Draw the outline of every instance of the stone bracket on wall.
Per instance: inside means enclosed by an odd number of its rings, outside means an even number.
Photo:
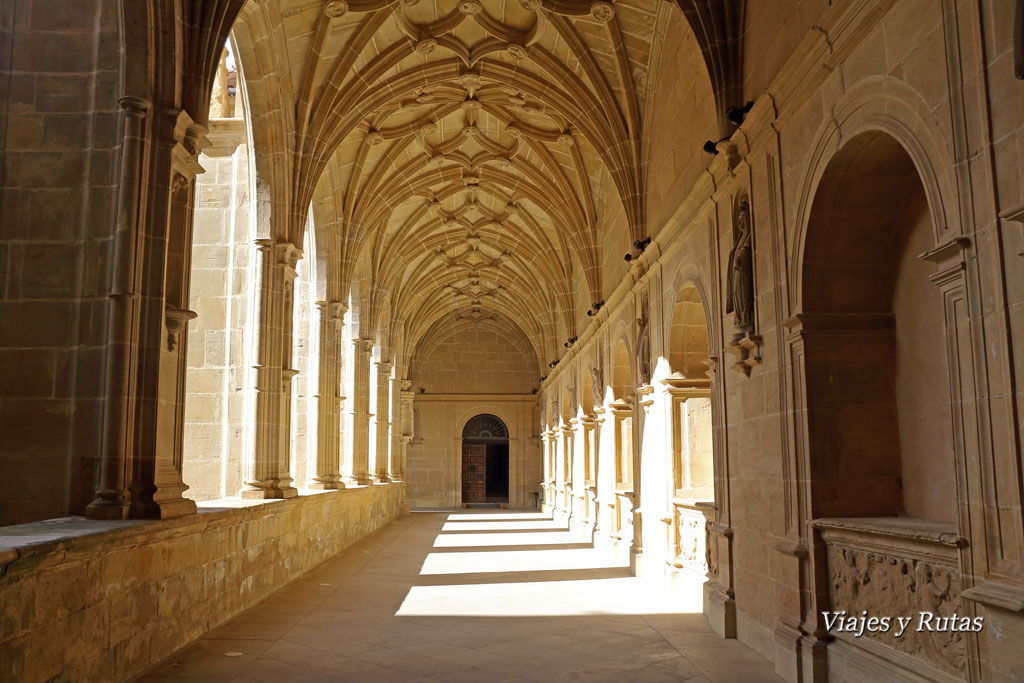
[[[752,368],[762,363],[761,348],[763,338],[759,335],[749,334],[740,339],[732,341],[725,350],[737,358],[730,366],[734,370],[741,372],[746,376],[750,375]]]

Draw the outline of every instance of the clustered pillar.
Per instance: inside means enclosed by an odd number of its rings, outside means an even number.
[[[355,485],[366,485],[372,483],[369,471],[370,391],[370,370],[373,340],[362,338],[353,340],[353,394],[351,416],[351,447],[348,452],[351,459],[348,482]]]
[[[383,483],[391,481],[389,474],[390,460],[389,454],[390,438],[390,386],[392,363],[387,361],[376,362],[376,432],[375,437],[376,441],[373,479],[378,482]]]
[[[239,495],[244,498],[286,498],[297,495],[289,471],[289,424],[290,406],[291,380],[296,372],[289,367],[291,355],[292,296],[296,263],[302,252],[290,243],[263,239],[256,242],[255,260],[258,277],[256,309],[257,333],[254,373],[253,430],[252,444],[243,461],[243,487]]]
[[[309,488],[322,490],[344,488],[340,469],[342,409],[343,399],[341,395],[341,368],[342,358],[341,349],[342,329],[345,306],[339,302],[317,301],[316,305],[319,333],[319,365],[317,371],[317,392],[315,396],[317,415],[317,445],[310,464],[310,477]]]

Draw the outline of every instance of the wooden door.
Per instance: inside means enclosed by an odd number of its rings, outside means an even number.
[[[486,444],[463,444],[462,457],[462,503],[483,503],[486,499]]]

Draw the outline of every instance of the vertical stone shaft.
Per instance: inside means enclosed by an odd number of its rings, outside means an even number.
[[[370,415],[369,411],[370,401],[369,391],[370,387],[370,369],[373,340],[369,339],[354,339],[353,370],[352,425],[352,451],[351,455],[352,469],[349,475],[350,481],[357,485],[371,484],[369,473],[369,429]]]
[[[399,441],[400,445],[397,466],[392,475],[394,479],[404,480],[406,476],[407,448],[414,438],[414,418],[413,407],[414,395],[411,389],[411,380],[400,380],[400,412],[401,418],[400,423],[401,433]]]
[[[148,103],[135,97],[121,99],[125,124],[121,183],[111,291],[110,332],[103,459],[96,499],[86,509],[86,516],[101,519],[171,517],[195,512],[195,504],[181,495],[187,488],[181,477],[185,358],[182,341],[188,320],[196,315],[187,310],[194,180],[202,169],[196,158],[206,130],[181,109],[162,109],[152,124],[152,174],[144,173],[143,151]]]
[[[112,519],[127,517],[129,504],[128,475],[131,436],[133,432],[132,416],[134,349],[136,338],[139,293],[136,262],[139,243],[138,226],[140,185],[145,180],[142,165],[146,117],[151,105],[148,101],[132,97],[121,98],[123,130],[117,225],[115,237],[108,322],[108,345],[106,355],[104,430],[99,482],[95,498],[86,509],[87,517]]]
[[[392,362],[382,361],[376,364],[377,377],[376,386],[376,432],[375,436],[376,442],[374,468],[374,479],[382,483],[390,481],[389,472],[390,452],[390,378],[392,366]]]
[[[297,494],[288,475],[288,431],[283,428],[282,417],[284,411],[290,408],[290,403],[282,400],[285,388],[290,389],[290,376],[285,378],[285,363],[290,362],[290,352],[286,355],[284,349],[286,342],[290,345],[291,335],[284,336],[284,323],[290,324],[292,316],[283,312],[292,302],[286,299],[286,281],[290,286],[294,278],[294,268],[285,267],[298,251],[294,245],[259,239],[256,243],[255,268],[259,281],[256,288],[255,317],[257,325],[251,423],[253,430],[251,445],[243,461],[243,488],[239,494],[244,498],[287,498]]]
[[[318,317],[319,349],[319,365],[317,369],[317,392],[315,396],[317,416],[317,444],[309,470],[311,476],[307,486],[312,489],[344,489],[340,469],[341,429],[341,328],[344,312],[344,305],[336,302],[317,301],[316,306]]]

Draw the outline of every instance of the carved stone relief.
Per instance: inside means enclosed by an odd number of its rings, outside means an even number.
[[[914,621],[898,639],[894,629],[887,633],[864,633],[863,638],[872,638],[952,674],[963,675],[967,648],[964,632],[946,629],[941,631],[917,630],[921,612],[931,613],[937,618],[951,617],[956,612],[959,618],[965,616],[964,605],[960,599],[961,583],[959,572],[951,566],[831,545],[827,548],[830,583],[830,595],[834,611],[846,610],[849,615],[860,616],[865,609],[870,616],[913,616]]]
[[[699,513],[690,513],[686,510],[677,509],[677,533],[676,542],[677,564],[705,576],[709,569],[710,550],[708,540],[709,526],[703,514]]]

